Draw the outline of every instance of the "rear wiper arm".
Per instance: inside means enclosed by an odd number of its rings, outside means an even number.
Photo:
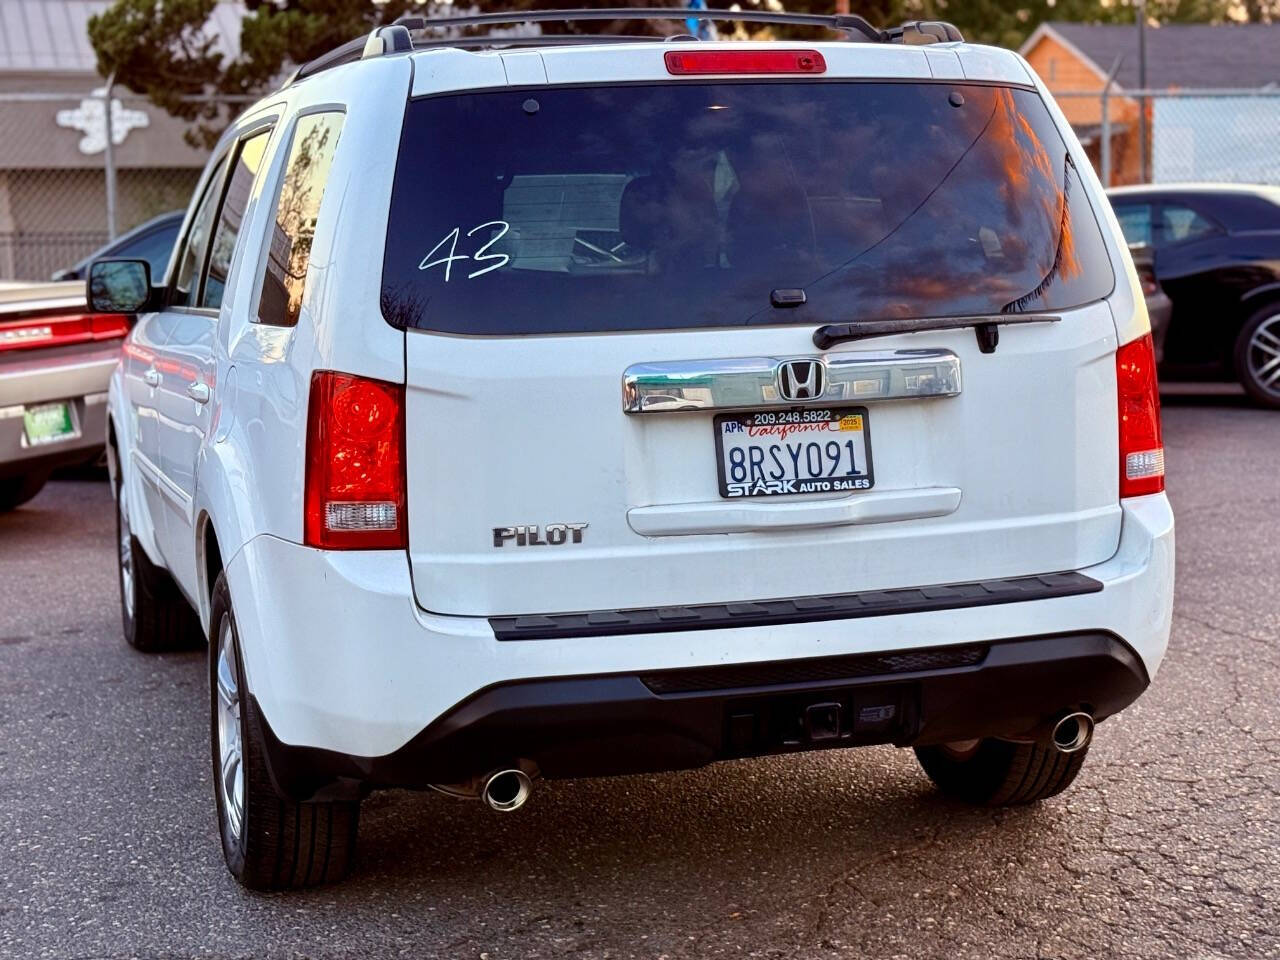
[[[970,328],[974,328],[981,353],[993,353],[999,341],[998,327],[1002,325],[1058,322],[1062,317],[1046,314],[994,314],[962,317],[892,319],[828,324],[819,327],[813,334],[813,342],[819,348],[824,350],[838,343],[904,333]]]

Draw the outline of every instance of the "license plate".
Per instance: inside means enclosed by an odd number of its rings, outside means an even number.
[[[77,435],[69,404],[61,402],[28,407],[24,411],[24,424],[27,443],[32,446],[55,442]]]
[[[866,491],[874,486],[867,409],[861,405],[721,415],[714,418],[720,495],[726,498]]]

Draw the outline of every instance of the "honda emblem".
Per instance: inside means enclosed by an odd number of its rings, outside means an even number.
[[[798,359],[784,361],[779,364],[777,371],[777,387],[780,398],[787,401],[807,401],[821,399],[825,392],[826,386],[825,367],[822,361],[817,359]]]

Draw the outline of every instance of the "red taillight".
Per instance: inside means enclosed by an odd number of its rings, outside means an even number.
[[[722,74],[820,74],[826,71],[826,63],[822,54],[814,50],[722,50],[718,51],[669,51],[664,58],[668,72],[674,75]]]
[[[118,314],[73,314],[30,318],[15,322],[0,323],[0,351],[28,349],[124,338],[129,330],[128,317]]]
[[[313,373],[308,416],[304,521],[306,544],[329,549],[376,549],[407,547],[404,445],[404,387],[377,380],[326,371]]]
[[[1119,425],[1120,469],[1120,494],[1122,498],[1157,493],[1165,489],[1165,474],[1158,387],[1152,337],[1148,334],[1119,348],[1116,355]]]

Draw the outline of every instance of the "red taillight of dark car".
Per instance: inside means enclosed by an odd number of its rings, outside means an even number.
[[[129,328],[128,316],[119,314],[72,314],[25,318],[21,320],[0,322],[0,352],[120,339],[127,335]]]

